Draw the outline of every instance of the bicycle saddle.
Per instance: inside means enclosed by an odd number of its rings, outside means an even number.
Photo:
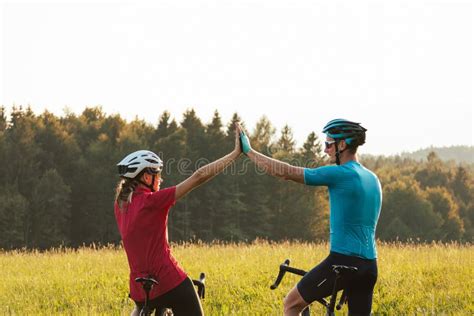
[[[332,265],[332,270],[337,274],[350,274],[354,273],[358,271],[358,269],[357,267],[341,265]]]
[[[138,277],[140,278],[136,278],[135,281],[141,283],[149,284],[153,284],[158,285],[158,280],[157,282],[154,278],[150,277],[146,278],[148,277]]]

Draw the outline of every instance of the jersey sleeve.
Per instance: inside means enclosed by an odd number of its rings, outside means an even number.
[[[154,209],[167,210],[176,203],[175,196],[176,187],[174,186],[173,186],[162,190],[160,190],[151,194],[150,195],[147,201],[147,204]]]
[[[304,181],[306,185],[317,186],[330,186],[336,182],[339,174],[338,170],[338,166],[322,166],[324,167],[312,168],[304,168]]]

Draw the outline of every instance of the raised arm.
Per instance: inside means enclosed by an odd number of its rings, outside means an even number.
[[[233,151],[227,155],[209,164],[202,167],[197,170],[188,178],[176,186],[175,200],[178,200],[184,196],[195,188],[208,181],[221,172],[237,158],[241,155],[241,149],[237,127],[236,126],[235,137],[235,146]]]
[[[266,156],[262,154],[251,148],[249,140],[247,136],[239,124],[238,129],[240,137],[242,144],[242,149],[245,154],[260,168],[264,170],[267,174],[287,180],[291,180],[300,183],[304,183],[304,168],[300,167],[293,166],[285,162],[280,161]]]

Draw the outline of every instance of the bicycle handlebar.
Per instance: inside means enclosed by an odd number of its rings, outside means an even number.
[[[192,280],[193,284],[198,287],[198,296],[202,299],[206,298],[205,297],[205,273],[202,272],[200,275],[199,280]]]
[[[270,289],[274,290],[278,287],[282,280],[286,272],[289,272],[297,275],[304,276],[307,272],[307,271],[295,268],[289,266],[291,260],[287,259],[280,265],[279,269],[279,273],[273,285],[270,286]],[[318,302],[327,307],[330,304],[323,298],[321,299],[317,299]]]
[[[278,287],[282,280],[286,272],[288,272],[302,276],[304,276],[307,272],[303,270],[295,268],[289,266],[291,260],[287,259],[280,265],[279,269],[279,273],[273,285],[270,286],[270,289],[274,290]]]

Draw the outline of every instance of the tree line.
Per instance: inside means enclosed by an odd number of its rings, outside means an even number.
[[[59,117],[47,111],[38,115],[29,108],[13,107],[8,118],[4,106],[0,108],[0,248],[11,249],[22,247],[44,249],[63,245],[73,247],[95,243],[119,243],[120,239],[113,214],[113,202],[118,178],[116,164],[127,154],[138,149],[148,149],[158,153],[165,162],[163,187],[174,185],[183,180],[199,167],[230,152],[234,145],[233,123],[241,120],[236,112],[226,125],[216,110],[211,122],[203,122],[192,109],[185,112],[179,123],[164,111],[155,125],[137,118],[129,122],[117,115],[108,115],[99,107],[88,107],[79,115],[67,113]],[[329,231],[329,208],[326,188],[312,187],[280,180],[266,175],[243,155],[222,174],[189,194],[171,209],[169,221],[169,234],[172,241],[204,240],[251,241],[257,238],[272,240],[294,239],[307,241],[328,239]],[[361,162],[378,175],[382,184],[384,200],[376,236],[383,240],[456,241],[471,242],[474,234],[474,179],[472,166],[442,161],[434,153],[430,153],[424,162],[398,157],[364,157]],[[249,128],[252,146],[264,154],[299,166],[313,168],[328,163],[316,133],[310,133],[302,146],[297,148],[290,126],[284,126],[278,136],[274,126],[266,117],[262,117],[253,129]]]

